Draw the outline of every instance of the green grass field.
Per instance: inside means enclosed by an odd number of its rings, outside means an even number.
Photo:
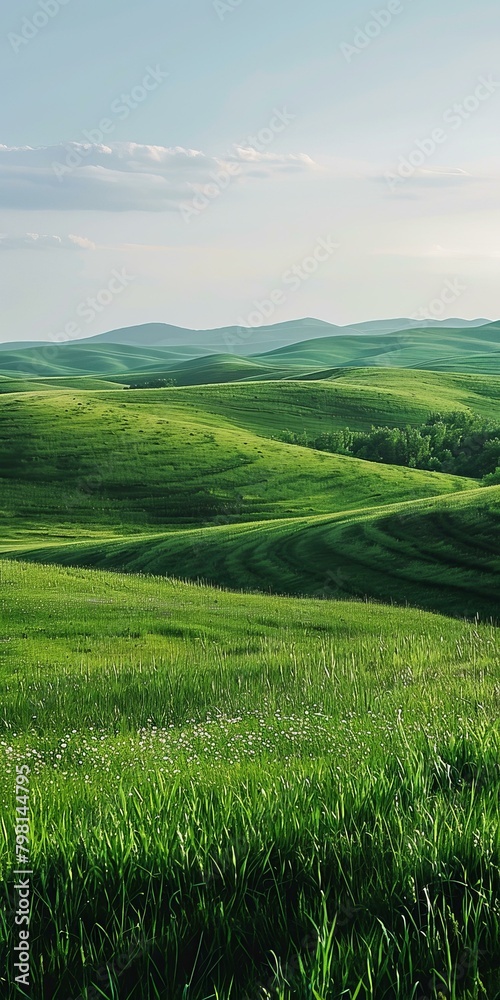
[[[25,539],[22,546],[17,539],[4,546],[4,552],[34,561],[154,574],[214,584],[233,589],[329,598],[364,598],[398,604],[407,604],[466,618],[500,619],[500,487],[491,487],[450,497],[387,505],[373,510],[349,511],[340,514],[203,528],[118,538],[101,537],[77,542]]]
[[[470,412],[486,419],[500,416],[500,380],[494,375],[345,366],[317,379],[301,358],[301,344],[287,370],[261,358],[169,359],[193,384],[163,389],[126,389],[130,371],[115,344],[101,344],[101,369],[90,349],[45,356],[45,374],[26,371],[2,351],[9,372],[0,381],[0,727],[2,807],[0,846],[4,906],[0,909],[0,994],[8,1000],[380,1000],[497,1000],[500,996],[500,639],[500,486],[482,487],[476,480],[338,456],[276,441],[285,430],[314,436],[338,428],[421,426],[432,412]],[[26,993],[15,987],[12,975],[16,765],[30,767],[33,989]],[[141,354],[145,382],[159,361],[129,346],[129,361]]]
[[[359,604],[236,595],[162,580],[1,562],[5,638],[2,650],[3,843],[0,859],[5,877],[10,869],[15,764],[29,762],[36,890],[33,917],[37,996],[70,997],[246,998],[435,997],[494,997],[498,995],[500,800],[497,631],[420,612]],[[10,942],[9,894],[0,918],[1,937]],[[13,996],[3,973],[3,996]]]
[[[460,615],[496,616],[498,603],[497,488],[482,491],[474,480],[360,461],[283,444],[271,438],[285,427],[311,433],[347,425],[363,429],[374,421],[396,426],[421,423],[436,404],[437,390],[442,411],[468,410],[483,415],[499,412],[500,387],[495,379],[478,376],[442,376],[359,369],[331,382],[196,386],[184,389],[11,394],[0,397],[0,450],[3,472],[0,551],[21,558],[206,580],[226,587],[302,595],[351,596],[406,603]]]
[[[192,408],[227,419],[233,423],[267,437],[286,428],[299,433],[305,430],[312,436],[326,430],[347,426],[360,430],[368,429],[372,424],[394,426],[417,425],[423,423],[430,413],[438,410],[444,413],[465,410],[484,417],[500,416],[500,378],[476,375],[439,374],[428,372],[365,368],[337,370],[333,379],[326,381],[275,381],[264,383],[202,385],[176,389],[168,394],[169,406]],[[134,397],[148,403],[154,397],[148,392]]]
[[[17,394],[0,395],[0,459],[3,483],[0,504],[0,533],[3,538],[26,534],[27,528],[57,531],[71,524],[79,536],[86,525],[100,525],[107,530],[138,531],[147,526],[203,525],[223,520],[233,522],[311,515],[441,494],[474,487],[474,481],[420,471],[383,466],[296,448],[261,436],[250,429],[242,433],[242,421],[246,420],[245,400],[239,407],[239,423],[208,408],[177,390],[137,390],[112,392]],[[273,432],[288,415],[278,399],[268,405],[275,407]],[[220,408],[215,386],[215,409]],[[292,395],[289,409],[297,408]]]

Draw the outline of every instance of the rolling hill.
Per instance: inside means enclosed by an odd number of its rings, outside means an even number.
[[[339,368],[330,380],[250,380],[210,384],[208,369],[236,363],[232,357],[204,359],[207,384],[161,389],[102,389],[103,379],[62,377],[45,381],[46,391],[25,391],[0,393],[0,551],[18,557],[201,579],[227,587],[307,595],[339,588],[342,595],[411,602],[450,613],[493,615],[498,596],[496,588],[499,489],[479,489],[475,480],[364,461],[282,443],[277,438],[286,430],[313,435],[344,426],[362,430],[377,424],[387,426],[421,425],[438,406],[443,413],[470,412],[483,417],[500,417],[500,379],[488,376],[385,368]],[[255,363],[242,359],[255,375]],[[70,388],[87,384],[88,390]]]
[[[34,347],[3,345],[0,354],[0,374],[8,377],[103,376],[118,377],[157,374],[183,385],[254,379],[293,378],[331,378],[338,368],[376,366],[500,374],[500,324],[478,321],[475,326],[463,321],[455,328],[442,324],[411,326],[409,321],[383,321],[341,328],[315,320],[302,320],[263,328],[232,327],[214,331],[190,331],[157,323],[62,344],[44,344]]]
[[[454,371],[459,367],[471,371],[500,372],[499,364],[500,323],[492,323],[479,328],[443,329],[438,327],[408,330],[385,335],[341,336],[321,338],[283,347],[258,357],[271,363],[307,366],[382,366]]]
[[[298,594],[331,594],[409,602],[450,613],[493,615],[497,601],[499,488],[478,489],[475,480],[367,462],[284,444],[272,437],[286,428],[317,433],[334,426],[368,427],[375,421],[394,426],[423,423],[438,399],[442,411],[471,411],[485,416],[500,415],[500,380],[486,377],[372,369],[344,370],[335,381],[242,383],[150,390],[21,393],[0,395],[0,509],[1,551],[15,557],[200,579],[228,587]]]
[[[314,436],[335,428],[418,427],[435,411],[500,418],[499,377],[379,366],[392,334],[333,336],[324,356],[321,338],[261,358],[218,353],[195,358],[186,349],[107,344],[58,348],[40,359],[58,375],[17,375],[16,363],[0,381],[0,649],[2,830],[0,834],[0,867],[10,885],[18,761],[29,761],[33,870],[38,872],[30,919],[46,956],[35,967],[37,996],[110,995],[143,997],[145,981],[159,997],[285,997],[291,980],[303,996],[420,997],[423,983],[436,998],[442,984],[462,983],[463,957],[476,956],[474,996],[495,996],[498,986],[498,841],[498,632],[500,600],[500,486],[480,487],[477,480],[370,462],[281,443],[284,430]],[[347,338],[367,364],[323,364]],[[16,929],[0,914],[0,947],[12,954]],[[441,348],[467,341],[470,331],[439,331]],[[171,371],[185,386],[152,388]],[[4,987],[11,968],[2,950],[0,982]],[[369,339],[381,350],[365,352]]]
[[[460,617],[500,618],[500,486],[455,495],[344,512],[331,516],[320,516],[247,524],[235,524],[132,538],[41,545],[31,548],[29,542],[5,547],[5,553],[34,561],[167,576],[235,589],[310,597],[370,599],[388,603],[411,605]]]
[[[380,320],[342,326],[310,318],[251,328],[251,337],[247,337],[245,327],[232,326],[208,330],[190,329],[163,323],[150,323],[113,330],[93,336],[77,339],[72,343],[83,348],[106,344],[159,348],[183,347],[187,344],[197,345],[200,353],[220,353],[229,340],[239,340],[244,344],[247,339],[254,345],[270,350],[310,338],[339,334],[391,333],[396,331],[437,325],[441,329],[448,327],[474,328],[492,322],[485,319],[470,320],[450,319],[436,322],[403,318]],[[0,352],[48,346],[48,341],[34,341],[21,342],[0,342]]]
[[[136,372],[155,372],[186,358],[186,353],[179,350],[172,351],[142,347],[107,344],[95,344],[90,347],[80,347],[76,342],[72,344],[56,345],[46,345],[26,350],[7,351],[0,353],[0,373],[6,376],[44,376],[115,375]],[[191,356],[188,349],[187,357]]]
[[[203,525],[222,518],[231,522],[302,516],[452,492],[474,486],[474,481],[440,474],[380,465],[295,447],[277,441],[260,435],[234,422],[234,414],[225,418],[217,407],[218,387],[214,387],[217,413],[211,413],[195,398],[190,400],[178,390],[43,393],[0,395],[0,532],[5,536],[7,531],[22,532],[36,524],[80,527],[91,524],[137,531],[149,525]],[[275,428],[285,417],[285,408],[276,400],[267,405],[275,408]],[[240,420],[244,420],[244,405],[240,407]]]
[[[500,417],[500,379],[490,376],[409,371],[395,369],[338,369],[334,378],[322,381],[278,380],[244,384],[197,385],[169,390],[168,394],[152,395],[150,391],[134,395],[134,399],[147,405],[153,400],[168,398],[168,406],[183,410],[190,408],[229,420],[235,425],[268,437],[287,429],[300,433],[304,431],[313,436],[324,431],[348,426],[354,429],[367,430],[373,425],[390,426],[420,425],[437,409],[444,413],[466,410],[485,418]]]

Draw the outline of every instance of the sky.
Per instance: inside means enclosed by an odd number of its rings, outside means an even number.
[[[143,0],[15,0],[0,11],[0,241],[1,341],[46,340],[61,342],[139,323],[163,322],[194,329],[281,322],[307,316],[341,324],[388,317],[500,317],[500,131],[499,0],[397,0],[336,2],[327,0]]]

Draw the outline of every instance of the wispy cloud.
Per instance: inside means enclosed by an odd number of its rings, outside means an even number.
[[[177,209],[182,201],[199,192],[230,164],[239,164],[238,179],[268,179],[286,172],[309,171],[316,168],[314,162],[307,154],[270,153],[235,146],[226,156],[211,156],[199,150],[138,144],[131,142],[119,142],[108,145],[72,142],[63,145],[46,147],[10,147],[0,144],[0,207],[35,210],[40,209],[130,211],[165,211]]]
[[[382,183],[397,193],[406,194],[405,188],[422,189],[436,187],[455,187],[459,185],[473,182],[479,179],[467,170],[458,167],[434,168],[414,168],[409,165],[407,169],[401,168],[401,173],[383,173],[372,174],[372,179],[378,183]],[[393,182],[388,185],[389,181]]]
[[[72,234],[65,236],[40,234],[38,233],[28,233],[20,235],[0,234],[0,249],[13,250],[50,250],[54,249],[71,250],[95,250],[97,245],[85,237]]]

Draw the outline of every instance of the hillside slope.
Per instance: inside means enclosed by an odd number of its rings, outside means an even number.
[[[308,338],[323,337],[337,333],[342,334],[390,333],[395,331],[436,326],[440,329],[453,328],[474,329],[492,322],[484,318],[475,320],[449,319],[439,321],[396,318],[368,321],[341,326],[313,318],[303,318],[250,329],[252,342],[269,350]],[[223,344],[231,337],[241,339],[242,326],[233,326],[211,329],[191,329],[164,323],[147,323],[116,329],[74,341],[80,346],[91,346],[95,344],[118,344],[143,347],[181,347],[188,343],[198,345],[202,350],[220,351]],[[48,346],[48,340],[19,341],[0,342],[0,352]]]
[[[474,326],[463,323],[454,329],[442,324],[396,328],[393,321],[340,328],[315,320],[302,320],[258,328],[234,327],[212,331],[193,331],[153,324],[62,344],[42,344],[33,348],[22,345],[4,345],[0,353],[0,374],[25,376],[98,375],[153,373],[175,376],[179,384],[191,384],[251,377],[250,363],[258,367],[257,377],[303,377],[317,373],[315,377],[327,377],[334,368],[374,366],[454,371],[459,370],[500,375],[500,322]],[[202,360],[212,356],[220,369],[218,376]],[[196,362],[185,367],[185,361]],[[235,364],[228,364],[227,355]]]
[[[444,329],[439,327],[401,331],[383,335],[337,336],[305,341],[301,343],[286,346],[259,356],[260,361],[276,364],[281,363],[293,366],[382,366],[454,371],[463,367],[469,371],[490,374],[500,374],[500,354],[498,350],[500,339],[500,323],[496,322],[477,328]]]
[[[500,619],[500,486],[457,495],[338,514],[333,516],[214,527],[188,531],[110,541],[11,548],[11,556],[38,561],[160,575],[207,582],[236,590],[250,590],[313,597],[359,598],[412,605],[450,615]]]
[[[191,408],[228,419],[235,425],[269,437],[286,429],[316,435],[322,432],[347,426],[364,431],[373,425],[390,426],[421,425],[436,410],[447,413],[464,410],[486,418],[500,417],[500,379],[489,376],[442,374],[394,369],[363,368],[336,370],[336,377],[326,381],[292,381],[274,380],[270,382],[241,384],[200,385],[173,389],[168,392],[169,407]],[[148,392],[144,393],[144,404],[164,397]]]
[[[16,557],[207,580],[225,587],[311,595],[368,597],[385,601],[403,601],[453,614],[494,616],[498,605],[500,488],[479,489],[475,480],[356,460],[281,443],[272,437],[287,428],[314,434],[335,426],[368,427],[374,422],[393,426],[422,423],[437,404],[443,411],[468,410],[484,416],[500,415],[500,379],[376,369],[345,370],[337,379],[326,382],[276,382],[149,390],[21,393],[0,395],[0,551]]]
[[[102,525],[115,530],[140,530],[150,525],[177,526],[302,516],[430,496],[471,488],[476,482],[452,476],[380,465],[292,446],[264,438],[247,429],[243,430],[220,414],[212,414],[181,399],[176,405],[176,390],[144,391],[125,392],[55,393],[0,395],[0,534],[7,537],[50,527]]]
[[[37,377],[42,376],[50,377],[92,375],[114,375],[137,372],[155,372],[192,356],[192,351],[179,349],[175,350],[155,349],[146,347],[108,344],[93,344],[89,346],[74,343],[58,345],[51,344],[34,348],[0,352],[0,374],[7,376]]]

